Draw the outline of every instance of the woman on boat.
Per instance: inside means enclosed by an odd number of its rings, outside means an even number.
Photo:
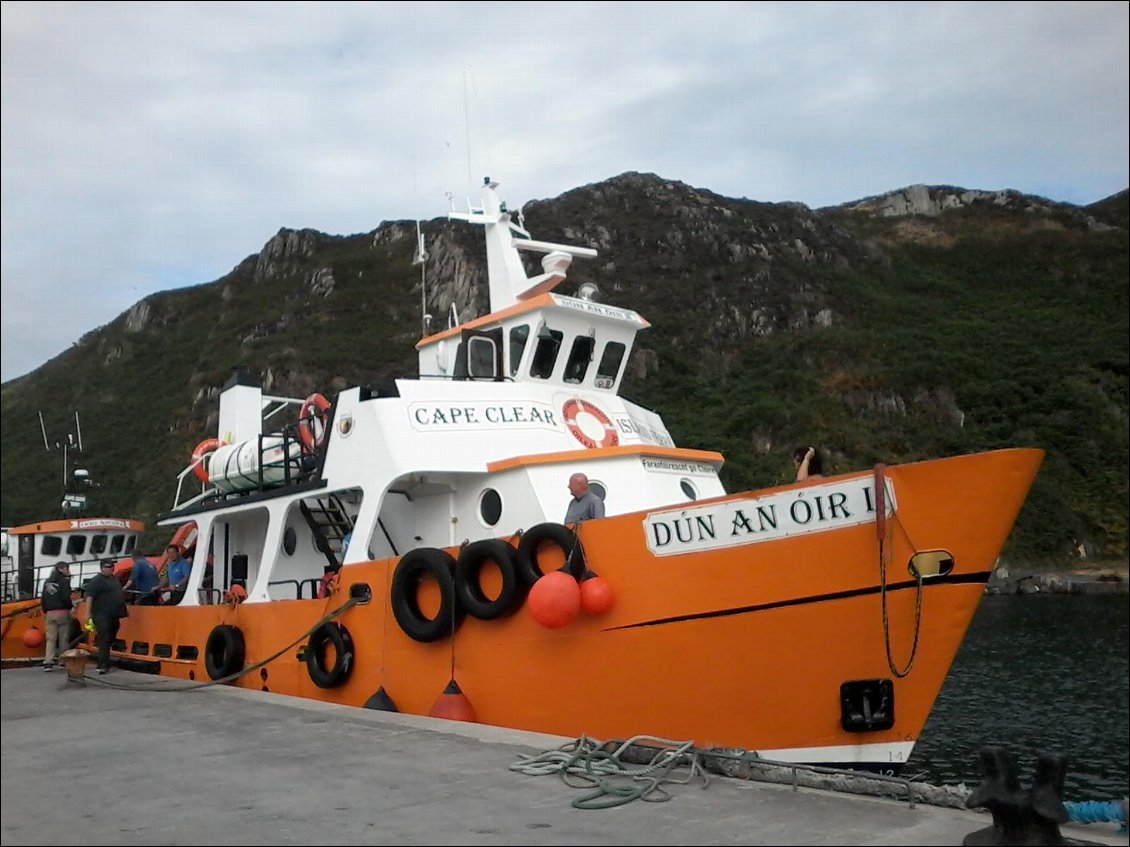
[[[806,447],[802,446],[795,449],[793,456],[796,469],[796,481],[802,481],[811,478],[819,478],[823,476],[822,459],[820,454],[815,447]]]

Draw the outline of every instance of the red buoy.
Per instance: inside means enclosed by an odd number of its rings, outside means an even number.
[[[429,713],[431,717],[470,722],[477,722],[477,718],[473,707],[454,679],[451,679],[444,691],[433,705]]]
[[[43,631],[34,627],[32,627],[25,630],[22,635],[22,643],[29,648],[37,648],[43,645],[45,640]]]
[[[583,610],[590,615],[600,615],[610,611],[615,602],[615,595],[609,582],[605,579],[590,573],[580,584],[580,599]]]
[[[526,605],[535,621],[548,628],[555,629],[568,625],[578,614],[581,604],[581,591],[575,579],[565,571],[559,570],[546,574],[538,579],[530,590]]]

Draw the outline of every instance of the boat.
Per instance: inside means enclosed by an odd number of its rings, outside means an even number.
[[[204,436],[174,481],[170,508],[156,517],[162,528],[194,527],[196,542],[186,594],[179,604],[133,608],[114,644],[114,660],[196,684],[225,684],[336,703],[576,737],[623,738],[649,736],[754,753],[765,759],[897,773],[910,755],[1042,460],[1039,449],[1004,449],[873,468],[757,490],[727,493],[720,479],[721,453],[676,445],[660,416],[619,393],[635,338],[649,323],[632,309],[602,303],[594,285],[561,294],[571,262],[597,256],[591,247],[536,241],[500,199],[497,183],[486,179],[480,204],[448,218],[483,230],[490,302],[486,314],[425,332],[417,344],[418,375],[297,398],[265,394],[255,374],[236,370],[220,390],[217,431]],[[604,502],[605,516],[566,526],[569,478],[580,471]],[[541,255],[541,272],[528,275],[522,253]]]
[[[0,598],[3,604],[0,619],[0,659],[6,667],[39,662],[44,659],[45,623],[40,601],[43,584],[58,562],[67,562],[76,600],[85,581],[99,572],[99,563],[107,558],[115,561],[115,572],[124,585],[132,565],[134,549],[145,532],[145,524],[132,518],[87,516],[88,503],[87,492],[94,484],[88,471],[77,464],[83,450],[79,417],[76,411],[74,432],[61,442],[64,488],[58,513],[41,521],[5,528],[0,533]],[[72,620],[71,642],[77,642],[81,636],[81,624]],[[187,525],[179,537],[188,539],[192,528]],[[51,450],[41,415],[45,447]],[[161,557],[149,557],[156,562],[164,563]]]

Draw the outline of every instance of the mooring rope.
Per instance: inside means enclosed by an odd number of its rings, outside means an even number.
[[[636,736],[623,742],[615,741],[600,742],[585,735],[558,748],[535,755],[520,755],[520,761],[510,766],[510,770],[532,775],[559,774],[567,785],[573,788],[592,788],[589,792],[573,800],[571,805],[578,809],[604,809],[622,805],[638,799],[647,802],[663,802],[672,798],[664,786],[671,784],[686,784],[697,777],[703,780],[703,789],[709,784],[709,775],[702,765],[692,741],[681,742],[649,736]],[[649,762],[638,768],[629,767],[622,758],[626,751],[641,744],[650,747],[661,745]],[[674,775],[677,770],[686,767],[686,773],[679,778]]]

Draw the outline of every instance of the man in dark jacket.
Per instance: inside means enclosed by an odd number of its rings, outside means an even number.
[[[58,655],[69,647],[69,634],[72,615],[72,590],[70,580],[69,564],[64,561],[59,561],[44,582],[41,594],[41,606],[45,616],[46,641],[44,669],[50,671],[58,662]]]
[[[120,583],[113,574],[114,560],[103,560],[100,564],[100,572],[87,583],[85,588],[87,621],[92,621],[95,629],[95,641],[97,648],[97,673],[106,674],[110,668],[110,650],[118,632],[121,618],[127,616],[124,592]]]

